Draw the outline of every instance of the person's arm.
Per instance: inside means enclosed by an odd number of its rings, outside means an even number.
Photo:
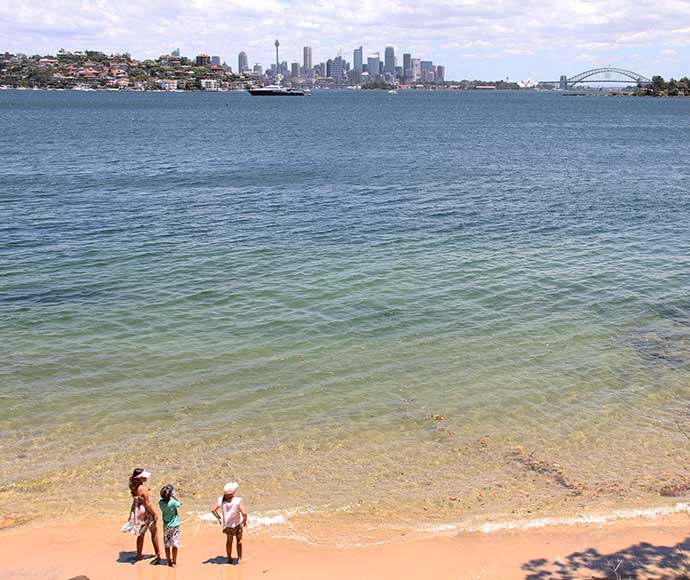
[[[150,500],[149,490],[145,486],[141,486],[140,498],[143,500],[146,511],[150,513],[154,521],[157,521],[158,517],[156,512]]]
[[[248,520],[248,515],[242,503],[240,503],[239,508],[240,511],[243,517],[243,520],[241,526],[246,527]]]
[[[218,522],[222,524],[222,519],[220,515],[219,516],[220,505],[217,504],[212,507],[211,512],[216,518]]]

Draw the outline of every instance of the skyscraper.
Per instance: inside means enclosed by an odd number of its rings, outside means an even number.
[[[445,81],[445,67],[442,65],[438,65],[436,68],[436,82],[439,83],[444,83]]]
[[[239,53],[238,58],[238,72],[242,73],[248,71],[249,69],[248,61],[248,57],[246,53],[243,51]]]
[[[353,51],[353,69],[356,71],[361,72],[363,67],[363,47],[361,46]]]
[[[396,60],[395,62],[395,49],[391,46],[386,46],[384,54],[384,72],[392,75],[395,73]]]
[[[312,47],[306,45],[303,49],[303,70],[306,72],[311,70],[313,65],[312,62]]]
[[[421,77],[421,63],[420,59],[416,58],[411,58],[411,67],[412,71],[411,82],[419,81]]]
[[[403,53],[403,82],[408,83],[412,81],[413,79],[412,58],[410,53]]]
[[[211,65],[220,66],[221,62],[220,60],[220,56],[211,56]]]
[[[331,68],[331,72],[330,76],[334,79],[336,83],[342,82],[345,74],[345,62],[339,54],[332,62]]]
[[[426,83],[429,82],[433,82],[433,78],[435,70],[434,66],[432,61],[421,61],[420,66],[421,77],[421,81]]]
[[[210,60],[211,62],[210,56],[205,54],[200,54],[196,56],[195,62],[196,66],[201,67],[205,67],[210,65]]]
[[[368,56],[367,61],[367,66],[370,80],[375,80],[379,77],[380,61],[380,54],[378,52]]]

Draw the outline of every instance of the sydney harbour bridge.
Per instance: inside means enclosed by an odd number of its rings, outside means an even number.
[[[617,84],[634,82],[636,84],[650,84],[651,80],[635,72],[625,69],[610,67],[604,67],[585,71],[571,77],[567,77],[567,75],[562,75],[558,81],[540,81],[541,84],[558,84],[560,89],[565,90],[572,89],[575,85],[589,83],[613,83]]]

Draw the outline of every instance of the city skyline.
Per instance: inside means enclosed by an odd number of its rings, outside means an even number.
[[[390,84],[405,83],[403,84],[420,83],[440,84],[448,80],[445,75],[446,66],[417,58],[412,58],[410,53],[403,53],[400,62],[395,47],[387,45],[384,50],[384,59],[380,58],[381,50],[369,51],[365,60],[364,46],[360,46],[354,49],[351,62],[340,50],[334,58],[328,58],[321,62],[313,60],[313,50],[311,46],[302,46],[302,62],[284,60],[279,54],[280,40],[276,39],[274,43],[276,50],[275,61],[264,68],[263,63],[256,62],[253,67],[249,67],[249,57],[246,51],[241,51],[237,58],[237,73],[247,73],[260,71],[275,79],[277,73],[284,78],[305,80],[330,79],[337,85],[347,84],[353,85],[375,81],[383,81]],[[206,58],[219,59],[202,54],[195,57],[197,64]],[[180,57],[180,49],[175,49],[175,55]]]
[[[74,0],[54,0],[49,16],[45,6],[32,0],[19,6],[0,6],[0,35],[3,39],[2,50],[32,54],[55,53],[58,49],[130,52],[138,58],[155,58],[180,46],[187,56],[202,53],[217,55],[235,68],[239,51],[248,53],[249,65],[274,62],[274,38],[281,38],[281,60],[304,64],[303,46],[312,46],[314,64],[336,56],[339,51],[350,61],[354,48],[365,46],[364,61],[369,51],[379,52],[385,66],[385,46],[394,46],[397,53],[410,53],[425,61],[444,62],[448,78],[557,78],[561,74],[572,74],[585,69],[612,64],[644,73],[678,77],[687,74],[686,65],[690,56],[690,4],[667,1],[634,3],[630,0],[603,0],[562,2],[535,0],[488,3],[471,0],[456,5],[433,0],[422,6],[409,6],[395,0],[382,4],[351,5],[340,0],[331,0],[325,5],[299,1],[238,0],[227,6],[216,7],[207,2],[137,4],[127,0],[116,5],[110,0],[88,6]]]

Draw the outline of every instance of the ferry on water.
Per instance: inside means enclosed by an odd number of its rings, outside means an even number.
[[[305,91],[293,88],[289,88],[278,85],[269,85],[264,87],[249,89],[249,93],[254,96],[305,96]]]

